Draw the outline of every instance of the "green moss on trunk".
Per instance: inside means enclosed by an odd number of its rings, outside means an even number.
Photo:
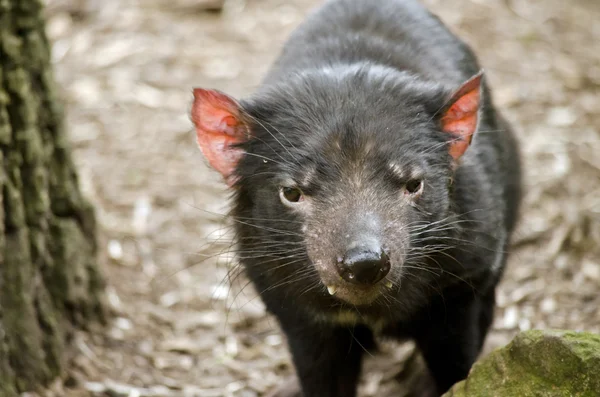
[[[73,329],[104,318],[102,299],[103,281],[96,264],[95,219],[93,210],[81,195],[67,137],[63,128],[60,102],[55,97],[48,42],[45,35],[41,1],[37,0],[0,0],[0,283],[0,397],[9,396],[41,387],[60,375],[64,367],[65,340]]]

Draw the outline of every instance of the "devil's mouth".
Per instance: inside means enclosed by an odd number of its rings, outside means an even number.
[[[360,285],[352,284],[342,281],[338,283],[332,283],[324,284],[327,294],[337,300],[356,306],[368,305],[372,303],[383,294],[393,288],[393,282],[387,278],[378,283],[373,285]]]
[[[342,288],[346,287],[349,289],[357,290],[367,292],[374,289],[380,289],[384,287],[388,289],[393,289],[393,283],[390,279],[385,279],[380,282],[374,285],[354,285],[346,283],[341,284],[342,286],[340,287],[340,284],[330,284],[326,285],[326,288],[330,296],[335,296],[339,288]]]
[[[379,297],[394,288],[394,283],[389,274],[379,281],[372,284],[358,284],[349,282],[342,278],[335,269],[335,264],[320,260],[314,260],[313,265],[317,270],[320,276],[324,294],[338,301],[344,302],[354,306],[371,304]]]

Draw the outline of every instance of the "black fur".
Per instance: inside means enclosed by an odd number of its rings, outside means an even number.
[[[503,272],[509,238],[517,218],[520,190],[519,155],[509,126],[494,108],[486,82],[478,131],[456,170],[448,153],[449,136],[440,130],[440,113],[453,91],[481,69],[470,49],[415,0],[332,0],[315,12],[293,33],[275,65],[256,94],[240,103],[250,122],[253,138],[241,146],[247,153],[237,166],[233,216],[236,222],[240,259],[270,312],[275,315],[287,337],[304,397],[354,397],[364,349],[374,346],[374,334],[398,338],[413,338],[423,353],[435,383],[436,393],[441,394],[465,376],[479,353],[493,316],[495,288]],[[315,264],[337,256],[349,237],[363,238],[371,215],[375,217],[384,247],[392,252],[392,288],[373,298],[358,296],[352,305],[328,294]],[[279,187],[291,181],[298,185],[310,200],[310,211],[302,213],[284,206],[279,197]],[[407,205],[400,192],[404,183],[417,173],[425,179],[425,190],[415,206]],[[389,164],[396,164],[402,175],[391,173]]]

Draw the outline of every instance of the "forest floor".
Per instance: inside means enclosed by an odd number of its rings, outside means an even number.
[[[236,96],[248,95],[260,81],[288,35],[318,0],[227,0],[222,12],[206,11],[206,0],[47,0],[48,33],[52,41],[55,72],[66,105],[67,119],[83,188],[97,208],[102,234],[101,262],[108,281],[108,299],[115,316],[105,333],[77,334],[66,388],[56,391],[56,396],[264,396],[292,372],[284,341],[274,321],[241,277],[229,283],[226,264],[231,263],[229,227],[223,215],[227,210],[227,193],[216,174],[208,169],[195,144],[189,114],[192,86],[214,87]],[[474,47],[487,73],[496,102],[518,131],[526,174],[526,193],[522,219],[514,239],[513,253],[498,295],[498,311],[485,351],[508,342],[517,331],[532,328],[564,328],[600,332],[600,146],[600,3],[594,0],[533,0],[525,2],[506,0],[424,0],[427,5]],[[387,344],[381,356],[368,359],[360,396],[402,395],[403,383],[396,381],[407,349]]]

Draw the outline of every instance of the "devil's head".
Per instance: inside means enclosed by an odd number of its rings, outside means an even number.
[[[427,271],[428,249],[446,233],[444,220],[451,214],[451,183],[456,166],[468,147],[477,128],[482,91],[481,73],[455,88],[421,81],[407,74],[386,68],[370,67],[323,70],[291,76],[288,81],[266,87],[247,100],[239,102],[216,90],[195,89],[192,116],[200,149],[212,167],[220,173],[235,192],[233,216],[237,226],[241,260],[262,292],[284,287],[290,300],[308,294],[350,305],[375,305],[378,300],[390,299],[387,292],[406,288],[420,268],[423,274],[414,278],[423,283],[436,272]],[[412,288],[420,288],[418,283],[412,283]]]

